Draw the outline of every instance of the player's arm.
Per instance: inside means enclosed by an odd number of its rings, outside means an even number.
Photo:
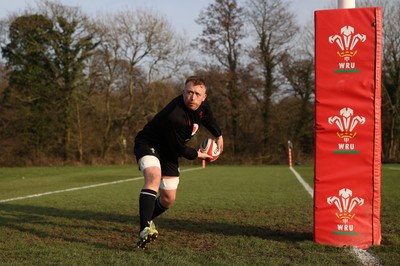
[[[210,107],[208,104],[207,100],[202,104],[203,112],[202,123],[205,127],[215,138],[218,148],[222,154],[223,148],[223,143],[224,145],[223,139],[222,132],[215,119],[212,112]]]
[[[224,145],[223,141],[223,137],[221,134],[219,137],[215,138],[218,148],[218,149],[220,152],[221,154],[223,151],[223,145]]]

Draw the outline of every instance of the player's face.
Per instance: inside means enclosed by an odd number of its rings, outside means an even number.
[[[184,102],[187,108],[191,110],[197,110],[201,104],[206,98],[206,89],[204,85],[195,85],[194,86],[192,82],[189,82],[186,86],[184,90],[183,95]]]

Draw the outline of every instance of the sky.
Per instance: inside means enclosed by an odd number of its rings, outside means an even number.
[[[109,12],[113,13],[128,8],[144,8],[153,10],[166,17],[176,31],[188,34],[190,36],[196,36],[201,33],[201,28],[195,21],[199,14],[199,12],[215,0],[59,0],[60,3],[70,6],[77,6],[81,8],[84,13],[94,17],[100,13]],[[333,0],[291,0],[290,9],[296,14],[296,18],[300,25],[304,25],[308,22],[313,21],[313,15],[315,10],[327,9],[328,5],[336,2]],[[0,19],[5,18],[11,12],[20,12],[28,6],[35,6],[36,0],[14,0],[10,1],[4,0],[0,0]],[[239,4],[243,4],[246,0],[237,0]]]

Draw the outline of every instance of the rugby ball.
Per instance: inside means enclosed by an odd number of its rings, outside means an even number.
[[[218,148],[217,144],[214,139],[210,138],[206,138],[200,145],[200,152],[205,153],[213,157],[210,159],[206,159],[206,161],[211,162],[217,160],[220,155],[220,152]]]

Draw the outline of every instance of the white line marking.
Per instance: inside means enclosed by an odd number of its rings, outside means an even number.
[[[292,167],[290,167],[290,169],[293,173],[297,179],[303,186],[308,193],[309,193],[312,198],[313,198],[313,189],[307,184],[309,183],[306,183],[297,171]]]
[[[368,266],[380,266],[383,264],[380,264],[378,259],[376,258],[366,250],[355,247],[352,247],[352,249],[353,253],[357,256],[363,265]]]
[[[368,266],[380,266],[379,260],[376,258],[366,250],[358,248],[353,246],[351,250],[354,255],[358,258],[363,265]],[[290,169],[296,177],[306,190],[311,196],[313,198],[314,193],[312,188],[307,184],[297,171],[290,167]]]
[[[143,176],[139,177],[122,180],[114,181],[112,182],[102,183],[91,185],[85,186],[66,189],[54,191],[35,194],[24,196],[0,200],[0,203],[3,203],[13,201],[39,197],[55,194],[74,191],[92,188],[110,185],[128,182],[134,181],[138,180],[143,179]],[[185,172],[194,170],[203,169],[200,167],[196,168],[192,168],[183,170],[180,172]]]
[[[55,194],[67,192],[80,190],[97,187],[115,184],[133,181],[138,180],[144,178],[142,177],[136,177],[138,178],[133,178],[129,179],[116,181],[91,185],[66,189],[48,192],[41,193],[18,197],[8,199],[0,200],[0,203],[8,202],[12,201],[21,200],[25,199],[38,197]]]
[[[394,170],[400,171],[400,168],[389,167],[385,167],[385,169]]]

